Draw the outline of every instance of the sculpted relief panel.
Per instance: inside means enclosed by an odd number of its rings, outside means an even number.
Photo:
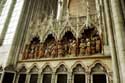
[[[82,34],[81,32],[81,37],[77,39],[72,33],[73,32],[67,31],[61,40],[57,40],[51,35],[53,34],[48,35],[48,36],[44,42],[40,42],[40,40],[39,36],[34,37],[30,43],[26,45],[24,51],[23,50],[23,55],[22,59],[24,60],[29,59],[33,59],[50,58],[67,57],[71,57],[84,56],[88,56],[100,53],[102,52],[102,44],[101,39],[98,32],[95,28],[90,28],[92,29],[86,29]]]

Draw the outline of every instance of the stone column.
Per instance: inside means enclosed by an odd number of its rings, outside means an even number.
[[[30,81],[30,76],[32,76],[28,73],[26,76],[26,80],[25,83],[29,83]]]
[[[113,19],[114,27],[114,31],[115,29],[114,35],[116,36],[116,40],[117,52],[119,61],[120,71],[121,76],[122,80],[121,78],[122,83],[125,83],[125,73],[124,75],[125,71],[125,27],[124,18],[121,5],[120,2],[120,0],[111,0],[112,15]]]
[[[38,74],[38,79],[37,83],[41,83],[41,73]]]
[[[55,83],[56,75],[54,71],[52,74],[52,76],[51,83]]]
[[[91,76],[90,72],[86,72],[86,83],[91,83]]]
[[[68,72],[68,78],[67,83],[72,83],[72,72]]]
[[[111,52],[112,59],[113,71],[113,78],[114,76],[113,80],[114,82],[112,83],[120,83],[119,69],[117,68],[119,68],[118,66],[118,62],[117,58],[118,60],[116,50],[114,37],[113,34],[113,27],[112,26],[110,13],[109,8],[110,8],[108,4],[108,0],[104,0],[104,4],[105,8],[104,6],[105,11],[107,26],[108,36],[109,44]]]

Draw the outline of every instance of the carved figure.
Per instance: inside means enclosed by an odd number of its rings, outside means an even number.
[[[28,59],[29,46],[30,45],[26,45],[25,48],[22,59]]]
[[[45,55],[43,56],[47,58],[51,56],[51,49],[49,45],[45,50]]]
[[[87,55],[91,54],[90,42],[90,41],[87,37],[86,42],[87,42],[86,53]]]
[[[58,44],[58,57],[63,57],[64,55],[64,49],[63,45],[61,41],[59,41]]]
[[[57,54],[58,50],[58,48],[55,42],[52,46],[51,51],[52,49],[51,54],[52,57],[57,57],[58,52]]]
[[[97,36],[96,39],[96,53],[101,53],[101,42],[99,36]]]
[[[38,52],[39,58],[43,58],[44,56],[44,46],[43,45],[45,44],[41,43],[39,49],[39,54]]]
[[[69,45],[70,44],[66,43],[64,45],[64,53],[66,56],[69,52]]]
[[[70,43],[69,52],[70,54],[74,56],[76,55],[77,49],[77,45],[76,40],[74,40]]]
[[[80,56],[81,56],[85,55],[86,51],[86,44],[82,38],[80,45],[79,44],[80,50]]]
[[[31,59],[34,58],[34,51],[35,47],[32,43],[30,49],[29,53],[29,57],[27,57]]]
[[[34,58],[38,58],[39,56],[39,44],[36,44],[35,47]]]

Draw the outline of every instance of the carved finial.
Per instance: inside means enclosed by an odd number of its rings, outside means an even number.
[[[57,20],[60,20],[62,16],[63,6],[63,0],[58,0],[58,7],[57,16]]]

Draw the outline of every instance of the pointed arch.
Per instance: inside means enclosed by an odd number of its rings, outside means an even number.
[[[57,38],[55,33],[51,31],[47,31],[44,35],[43,38],[43,42],[45,42],[49,35],[53,35],[52,36],[56,41]]]
[[[54,34],[48,34],[46,37],[45,41],[44,39],[44,44],[45,46],[49,46],[53,43],[57,41],[56,40],[54,36],[52,35]]]
[[[27,69],[25,65],[23,65],[19,68],[18,72],[25,73],[27,72]]]
[[[52,69],[48,64],[43,70],[42,72],[45,73],[52,73]]]
[[[76,38],[71,31],[67,31],[64,33],[63,34],[61,38],[61,40],[66,40],[67,41],[71,39],[76,40]]]
[[[107,73],[110,72],[111,72],[111,71],[108,66],[99,60],[95,61],[92,65],[89,66],[89,72],[107,72]],[[96,71],[96,70],[97,70],[98,71]]]
[[[85,73],[88,68],[81,62],[79,61],[75,62],[71,67],[71,72],[73,72],[73,69],[77,67],[77,66],[81,66],[84,70]]]
[[[39,72],[44,73],[52,73],[53,71],[51,65],[48,64],[50,63],[46,63],[41,67],[41,71]]]
[[[90,29],[88,29],[86,28],[86,24],[82,24],[84,25],[80,28],[79,33],[79,39],[81,35],[81,34],[85,32],[87,31],[85,30],[96,30],[98,33],[97,26],[93,24],[91,24]]]
[[[62,62],[60,63],[56,66],[54,71],[57,72],[68,72],[69,70],[68,66],[64,63]],[[62,67],[62,71],[61,69]]]
[[[34,43],[40,43],[40,38],[37,34],[37,36],[35,36],[31,39],[30,43],[36,42]]]
[[[41,68],[40,72],[44,72],[42,71],[48,67],[52,70],[50,71],[53,71],[52,66],[51,67],[50,62],[49,64],[48,62],[44,64]]]
[[[57,68],[56,72],[58,73],[63,72],[67,72],[68,71],[66,67],[64,67],[66,66],[62,64],[58,67],[60,68]]]
[[[30,67],[28,72],[31,73],[38,73],[39,71],[39,69],[36,63],[34,64]]]
[[[61,31],[60,33],[60,37],[58,38],[62,39],[66,32],[71,32],[76,39],[76,32],[70,27],[72,26],[65,26]]]

